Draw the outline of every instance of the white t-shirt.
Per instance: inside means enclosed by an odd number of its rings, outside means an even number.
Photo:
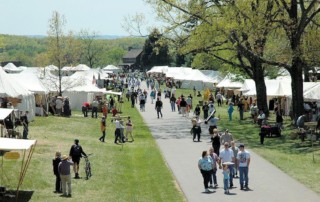
[[[222,163],[227,162],[232,162],[233,157],[234,159],[234,154],[232,150],[233,149],[228,148],[230,149],[225,150],[227,149],[223,149],[220,153],[219,157],[220,157]]]
[[[237,158],[239,162],[239,167],[247,167],[248,165],[248,161],[250,158],[250,153],[247,151],[239,151],[237,155]]]

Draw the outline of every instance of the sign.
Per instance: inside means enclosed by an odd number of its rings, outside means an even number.
[[[7,152],[4,154],[4,158],[7,159],[19,159],[20,157],[20,153],[18,152]]]

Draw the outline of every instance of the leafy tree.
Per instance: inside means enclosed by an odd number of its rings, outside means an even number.
[[[169,50],[166,39],[163,39],[161,35],[157,29],[154,29],[150,34],[147,39],[146,39],[141,58],[141,63],[144,68],[148,68],[153,66],[164,65],[168,65],[170,62],[169,54]]]

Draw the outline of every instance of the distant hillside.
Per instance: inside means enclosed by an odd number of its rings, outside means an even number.
[[[110,35],[99,35],[98,34],[97,39],[112,39],[125,38],[129,36]],[[40,39],[45,38],[48,36],[46,35],[23,35],[26,37],[32,38],[36,38]]]

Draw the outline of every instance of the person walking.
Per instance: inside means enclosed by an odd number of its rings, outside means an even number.
[[[23,139],[28,139],[28,134],[29,130],[28,125],[29,124],[28,117],[28,113],[30,112],[26,111],[24,115],[20,117],[21,122],[23,126]]]
[[[94,117],[97,118],[98,108],[99,103],[98,103],[97,99],[94,99],[91,105],[92,105],[92,112],[91,117],[94,118]]]
[[[248,183],[249,181],[248,174],[250,162],[250,153],[244,149],[244,144],[240,144],[239,146],[239,150],[240,150],[237,155],[237,158],[239,162],[239,169],[240,179],[239,177],[240,183],[240,189],[243,190],[244,190],[244,187],[247,190],[249,190]]]
[[[176,99],[174,94],[173,93],[170,99],[171,108],[172,112],[175,112]]]
[[[71,177],[70,166],[75,164],[69,160],[67,155],[63,155],[62,160],[59,164],[58,166],[58,170],[60,175],[62,188],[63,195],[61,196],[66,197],[71,197],[72,192],[71,183]],[[67,189],[67,185],[68,187],[68,192]]]
[[[198,167],[203,177],[203,182],[206,194],[210,192],[209,187],[210,178],[213,171],[213,164],[214,164],[213,160],[210,155],[209,156],[207,151],[203,151],[202,153],[202,157],[199,159],[198,163]]]
[[[216,101],[217,99],[218,106],[222,106],[222,96],[220,92],[218,92],[216,96]]]
[[[214,150],[213,147],[210,147],[209,150],[209,154],[213,160],[213,171],[210,178],[210,186],[208,187],[212,188],[216,188],[218,187],[216,174],[217,170],[217,166],[219,159],[218,155],[215,152],[214,154]],[[213,185],[214,183],[214,187]]]
[[[117,144],[118,144],[118,141],[124,143],[125,141],[123,137],[122,138],[121,130],[125,127],[121,124],[120,119],[121,119],[119,115],[117,115],[115,122],[116,127],[115,132],[115,138],[114,143]]]
[[[199,141],[200,143],[201,133],[201,125],[200,127],[201,122],[199,118],[197,117],[195,118],[194,118],[190,121],[192,121],[192,129],[191,129],[193,136],[193,140],[194,142],[197,136],[198,143]]]
[[[79,171],[80,157],[81,159],[82,155],[87,156],[85,152],[83,151],[82,147],[79,143],[79,140],[75,138],[74,143],[71,147],[69,154],[70,157],[72,158],[73,164],[74,165],[73,168],[75,175],[75,179],[80,179],[79,175]]]
[[[161,109],[162,109],[163,105],[162,100],[161,102],[160,98],[157,98],[157,100],[155,104],[155,108],[157,112],[157,117],[159,120],[159,113],[161,115],[161,119],[163,117]]]
[[[229,163],[234,163],[235,160],[233,159],[235,158],[233,152],[229,147],[229,143],[227,142],[224,143],[224,148],[221,152],[220,150],[219,159],[220,157],[219,163],[219,167],[221,170],[221,164],[228,162]],[[228,164],[229,173],[230,187],[231,189],[233,186],[233,164]]]
[[[223,176],[223,180],[224,188],[225,192],[223,193],[228,194],[229,194],[229,185],[230,173],[230,169],[229,171],[228,166],[227,164],[223,164],[223,173],[222,171]]]
[[[184,98],[185,97],[181,97],[180,106],[181,113],[184,118],[186,115],[187,103]]]
[[[155,90],[151,90],[150,95],[151,100],[151,104],[153,104],[156,94]]]
[[[232,121],[232,115],[234,110],[233,103],[229,103],[227,111],[228,111],[229,121]]]
[[[233,142],[233,137],[231,133],[230,134],[228,129],[225,130],[225,131],[221,136],[220,140],[222,145],[226,142],[230,143],[229,144],[229,146],[232,140]]]
[[[203,113],[204,114],[203,118],[206,120],[208,117],[209,106],[207,102],[206,101],[202,107]]]
[[[125,135],[126,137],[126,141],[128,141],[128,135],[132,136],[131,137],[131,140],[133,143],[134,139],[132,134],[133,128],[133,124],[129,115],[127,122],[126,123],[126,131]]]
[[[240,117],[240,120],[243,120],[243,116],[244,108],[243,100],[241,98],[238,104],[238,109]]]
[[[233,174],[234,173],[233,177],[236,178],[238,178],[238,170],[239,164],[237,158],[236,158],[239,151],[239,148],[236,146],[234,141],[231,141],[231,147],[230,147],[234,154],[235,159],[234,166],[234,170]]]
[[[61,184],[61,180],[59,171],[58,166],[59,168],[59,164],[61,161],[61,154],[58,150],[55,154],[55,158],[52,160],[53,170],[54,175],[56,176],[55,189],[54,193],[62,193]]]
[[[214,153],[216,153],[219,157],[220,151],[220,144],[221,146],[220,140],[220,136],[219,132],[216,128],[214,129],[213,130],[211,134],[210,132],[211,136],[211,140],[213,149],[214,149]]]
[[[100,123],[100,127],[102,134],[102,136],[98,139],[102,142],[105,142],[106,130],[106,120],[105,116],[102,116]]]

